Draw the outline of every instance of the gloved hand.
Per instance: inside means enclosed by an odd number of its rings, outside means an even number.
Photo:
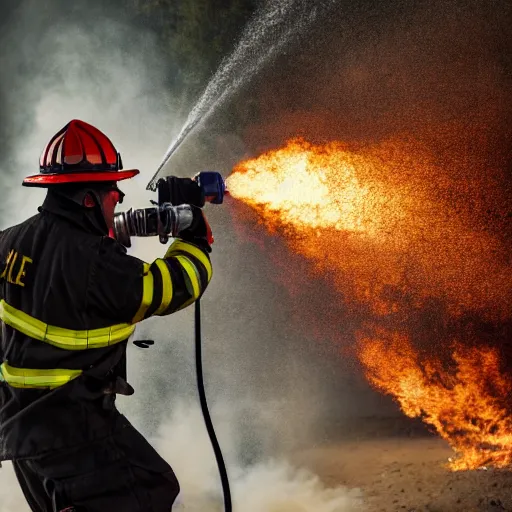
[[[199,246],[204,249],[209,253],[212,251],[211,245],[213,244],[214,240],[211,228],[203,211],[199,207],[192,206],[193,218],[192,225],[188,228],[178,233],[178,237],[184,240]]]
[[[199,207],[203,207],[205,203],[205,199],[202,191],[198,184],[195,180],[188,178],[181,178],[173,176],[162,178],[157,183],[159,193],[159,200],[162,202],[168,202],[174,205],[189,204]]]

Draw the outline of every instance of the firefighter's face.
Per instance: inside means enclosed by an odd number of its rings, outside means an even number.
[[[117,204],[122,203],[124,195],[117,187],[118,186],[114,186],[102,195],[102,203],[103,211],[108,228],[111,229],[113,228],[114,220],[114,215]]]

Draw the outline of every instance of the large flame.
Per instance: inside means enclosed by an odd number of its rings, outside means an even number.
[[[413,334],[407,324],[412,312],[439,303],[440,313],[454,320],[474,315],[488,322],[499,322],[510,318],[511,280],[505,247],[477,221],[480,205],[476,202],[483,185],[476,180],[460,181],[439,169],[434,160],[417,148],[414,153],[397,144],[388,143],[369,150],[352,150],[337,142],[319,147],[296,138],[283,147],[239,164],[228,179],[229,193],[257,210],[262,223],[271,231],[283,234],[290,248],[310,260],[315,271],[326,275],[340,293],[346,307],[366,311],[372,334],[361,331],[358,335],[359,357],[372,384],[395,397],[407,415],[421,416],[449,441],[460,456],[451,464],[453,469],[477,468],[487,464],[508,465],[512,459],[512,427],[502,403],[510,387],[501,373],[499,355],[492,349],[467,349],[451,340],[438,340],[453,348],[449,366],[439,358],[420,354],[411,341]]]

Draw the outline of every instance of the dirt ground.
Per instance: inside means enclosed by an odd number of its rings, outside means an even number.
[[[401,425],[393,425],[393,421],[373,420],[344,435],[344,439],[300,452],[294,458],[297,463],[310,468],[319,475],[325,484],[332,487],[343,485],[352,488],[357,487],[361,489],[365,498],[364,512],[483,512],[512,511],[512,472],[494,469],[459,472],[452,472],[444,466],[453,452],[445,442],[429,433],[424,427],[418,424],[405,422],[405,429],[403,420],[394,420]]]

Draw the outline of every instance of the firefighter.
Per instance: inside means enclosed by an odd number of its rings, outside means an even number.
[[[0,317],[2,330],[0,340],[0,460],[11,460],[27,502],[34,512],[143,512],[169,512],[179,492],[179,484],[170,466],[115,407],[116,394],[131,395],[133,390],[126,380],[126,347],[137,323],[151,316],[167,315],[189,305],[201,296],[210,280],[212,272],[206,222],[200,209],[195,209],[193,225],[178,235],[164,256],[150,264],[126,254],[126,249],[112,237],[114,209],[124,196],[116,184],[138,174],[139,170],[123,170],[121,158],[110,140],[101,131],[83,121],[73,120],[55,135],[43,151],[40,162],[40,174],[27,177],[22,185],[48,188],[47,195],[37,215],[0,233]]]

